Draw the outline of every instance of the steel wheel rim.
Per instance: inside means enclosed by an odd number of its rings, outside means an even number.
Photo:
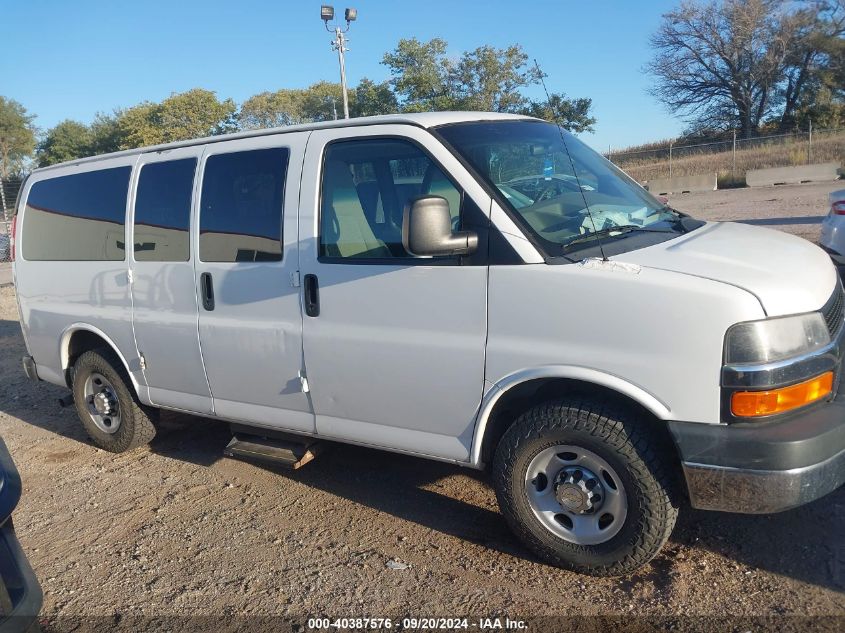
[[[119,402],[116,391],[111,383],[101,373],[93,372],[87,378],[84,384],[83,392],[87,413],[97,429],[108,434],[115,434],[121,426],[121,416]]]
[[[606,542],[620,532],[627,516],[627,497],[620,476],[609,463],[597,454],[581,447],[569,445],[555,445],[542,450],[530,461],[525,478],[525,491],[528,502],[534,515],[546,529],[559,538],[577,545],[595,545]]]

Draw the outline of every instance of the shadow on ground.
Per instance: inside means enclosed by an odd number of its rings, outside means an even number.
[[[458,474],[472,477],[483,485],[488,485],[485,474],[448,464],[346,445],[331,444],[321,456],[297,472],[269,465],[263,467],[276,476],[288,478],[336,496],[458,538],[488,547],[521,559],[534,560],[510,532],[498,512],[462,501],[450,494],[456,485],[448,479]],[[658,587],[668,585],[672,557],[685,547],[708,550],[748,566],[841,591],[845,586],[845,564],[841,536],[845,531],[845,487],[809,505],[780,514],[756,516],[703,512],[684,507],[669,545],[646,569],[630,578],[631,583],[649,579]],[[16,364],[24,348],[17,321],[0,321],[0,410],[27,423],[79,442],[88,443],[73,410],[59,408],[56,399],[68,392],[55,386],[27,381]],[[156,454],[208,467],[218,461],[231,435],[225,423],[184,415],[165,414],[150,448]]]

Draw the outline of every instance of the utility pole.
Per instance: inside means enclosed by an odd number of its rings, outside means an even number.
[[[346,46],[347,40],[344,34],[349,31],[351,23],[357,19],[357,10],[353,8],[346,8],[344,16],[346,23],[345,29],[338,25],[332,27],[328,23],[334,19],[334,7],[327,5],[322,5],[321,10],[321,18],[324,22],[327,31],[332,32],[333,29],[336,37],[331,43],[332,49],[337,51],[338,55],[343,101],[344,118],[349,119],[349,109],[345,62],[345,53],[349,50]]]

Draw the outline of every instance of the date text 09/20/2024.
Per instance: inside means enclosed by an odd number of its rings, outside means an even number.
[[[386,629],[409,630],[468,630],[473,629],[482,631],[501,630],[527,630],[527,624],[524,620],[497,617],[472,619],[468,618],[418,618],[406,617],[401,619],[383,618],[361,618],[310,618],[307,623],[307,629],[312,630],[382,630]]]

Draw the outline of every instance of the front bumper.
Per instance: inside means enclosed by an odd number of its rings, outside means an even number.
[[[669,427],[679,451],[691,503],[694,508],[743,513],[770,513],[789,509],[820,498],[845,484],[845,394],[840,393],[834,400],[792,415],[788,419],[725,425],[716,425],[671,421]]]

